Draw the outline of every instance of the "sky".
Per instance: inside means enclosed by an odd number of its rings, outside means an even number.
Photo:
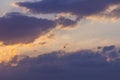
[[[120,60],[119,61],[120,55],[120,36],[119,38],[120,30],[120,0],[1,0],[0,7],[0,75],[0,79],[5,80],[11,79],[12,80],[25,80],[27,79],[32,80],[36,80],[40,79],[45,80],[55,80],[53,79],[62,80],[81,80],[79,79],[88,80],[90,79],[95,80],[111,80],[116,79],[116,80],[120,78],[118,75]],[[23,70],[23,67],[26,68],[26,71]],[[105,76],[103,75],[103,71],[105,75]],[[105,78],[99,78],[103,77]]]

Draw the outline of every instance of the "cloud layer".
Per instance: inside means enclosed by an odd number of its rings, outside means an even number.
[[[40,13],[44,14],[55,13],[57,14],[62,13],[68,13],[79,16],[86,16],[98,14],[104,11],[109,8],[109,6],[115,5],[119,5],[120,3],[120,1],[118,0],[96,0],[98,1],[94,0],[56,0],[58,1],[54,0],[49,0],[51,1],[45,0],[41,0],[43,1],[23,2],[19,2],[15,4],[21,7],[27,8],[29,10],[34,13]],[[119,12],[118,10],[117,12]]]
[[[14,12],[10,13],[8,13],[5,15],[1,17],[0,18],[0,41],[4,43],[2,44],[8,45],[22,43],[28,43],[32,42],[39,37],[47,33],[53,29],[59,26],[60,25],[63,27],[61,28],[69,27],[73,27],[73,24],[74,26],[77,22],[73,20],[62,17],[59,18],[55,20],[51,20],[40,18],[33,17],[24,15],[25,14]]]
[[[5,44],[9,44],[24,43],[28,43],[33,41],[41,35],[42,35],[48,32],[52,29],[56,27],[56,22],[54,21],[49,20],[45,19],[32,17],[24,15],[20,13],[7,13],[9,14],[4,15],[6,16],[0,17],[0,41],[1,41]]]
[[[114,79],[119,80],[120,78],[119,73],[120,75],[120,63],[120,59],[118,58],[120,55],[119,49],[114,46],[108,46],[104,47],[98,47],[98,49],[102,49],[97,51],[99,52],[94,52],[90,50],[84,50],[76,52],[69,54],[64,53],[66,52],[61,51],[50,53],[39,56],[35,58],[31,58],[26,56],[17,56],[9,63],[5,65],[3,64],[0,65],[0,79],[5,80],[11,79],[12,80],[41,80],[39,79],[46,80],[56,80],[54,79],[61,80],[81,80],[79,79],[86,80],[90,80],[88,79],[97,80],[112,80]],[[114,59],[116,60],[114,61],[109,61],[109,62],[106,60],[108,55],[111,60]],[[111,54],[114,54],[118,56],[110,57]],[[16,67],[15,64],[18,63],[18,64]]]
[[[119,18],[120,8],[119,3],[120,5],[120,1],[118,0],[81,0],[56,0],[49,0],[51,1],[45,0],[41,0],[43,1],[34,1],[30,2],[30,1],[21,2],[17,2],[16,5],[20,6],[18,7],[23,7],[29,9],[31,12],[41,14],[50,14],[52,13],[59,14],[63,13],[64,15],[71,14],[69,15],[73,15],[77,18],[74,20],[70,19],[67,17],[63,16],[59,16],[59,18],[54,20],[55,21],[46,19],[32,17],[24,15],[20,13],[9,13],[2,17],[0,17],[0,41],[1,41],[5,44],[9,44],[24,43],[28,43],[33,41],[41,35],[42,35],[48,32],[52,29],[56,27],[56,26],[60,26],[63,28],[70,28],[75,26],[79,20],[85,17],[96,15],[110,17],[114,17]],[[118,6],[113,8],[112,6]]]

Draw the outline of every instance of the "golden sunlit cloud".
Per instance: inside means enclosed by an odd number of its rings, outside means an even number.
[[[33,42],[28,44],[22,44],[8,45],[4,45],[1,41],[0,44],[0,63],[5,62],[6,63],[12,60],[12,58],[13,58],[17,55],[28,55],[26,53],[30,51],[32,52],[36,52],[39,51],[35,48],[40,46],[44,47],[45,45],[45,47],[49,45],[51,44],[49,43],[52,43],[55,39],[56,41],[56,37],[53,33],[49,33],[45,35],[38,38]]]
[[[15,3],[10,4],[14,7],[18,8],[20,6]]]
[[[5,49],[1,48],[0,53],[0,63],[5,62],[6,63],[12,60],[12,59],[16,54],[17,56],[17,50],[14,48],[6,47],[4,48]]]
[[[10,5],[16,8],[20,8],[19,5],[15,4],[17,3],[13,3]],[[26,8],[22,7],[24,8],[22,8],[23,12],[29,12],[30,10]]]

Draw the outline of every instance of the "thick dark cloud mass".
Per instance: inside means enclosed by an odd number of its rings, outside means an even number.
[[[15,3],[21,7],[24,7],[28,9],[32,12],[39,13],[43,13],[47,14],[52,13],[69,13],[80,16],[87,16],[96,14],[106,10],[110,5],[113,5],[120,4],[120,0],[41,0],[43,1],[29,2],[21,2]]]
[[[38,18],[26,16],[22,14],[18,13],[9,13],[2,17],[0,17],[0,41],[1,41],[5,44],[9,44],[22,43],[26,43],[31,42],[33,41],[41,35],[45,34],[46,33],[55,27],[56,27],[56,22],[54,21],[49,20],[45,19]]]
[[[17,56],[7,65],[0,64],[0,79],[5,80],[43,80],[119,80],[120,78],[119,73],[120,75],[120,61],[119,57],[118,60],[116,57],[117,57],[120,56],[119,49],[117,49],[114,45],[114,49],[113,46],[107,46],[105,47],[101,47],[100,50],[101,48],[100,52],[94,52],[90,50],[84,50],[80,51],[70,54],[66,54],[65,52],[61,51],[51,53],[42,55],[35,58],[25,57],[20,61],[18,62],[18,66],[10,66],[11,64],[16,63],[20,56]],[[115,61],[109,61],[109,62],[105,59],[107,58],[105,54],[118,54],[116,55],[118,56],[114,57]],[[114,53],[110,53],[113,51],[114,51]],[[112,56],[111,59],[113,59],[113,58]]]

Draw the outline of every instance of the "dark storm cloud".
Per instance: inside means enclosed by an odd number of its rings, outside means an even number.
[[[24,2],[20,2],[16,3],[18,6],[27,8],[28,9],[32,12],[39,13],[43,13],[47,14],[52,13],[70,13],[74,15],[83,16],[87,16],[96,14],[106,10],[110,5],[120,4],[120,0],[41,0],[43,1]]]
[[[9,13],[2,17],[0,17],[0,41],[1,41],[5,44],[9,44],[24,43],[28,43],[33,41],[41,35],[42,35],[48,32],[55,27],[56,27],[56,25],[55,21],[53,21],[45,19],[32,17],[23,15],[24,14],[16,13]]]
[[[65,52],[61,51],[50,53],[38,56],[39,57],[33,58],[32,58],[25,56],[24,57],[21,61],[18,62],[18,66],[14,67],[10,66],[11,63],[16,63],[17,59],[21,56],[17,56],[7,65],[0,64],[0,79],[5,80],[42,80],[119,80],[120,78],[119,73],[120,75],[120,59],[116,59],[115,61],[108,62],[106,61],[106,57],[103,55],[102,55],[104,51],[102,50],[105,50],[108,54],[111,50],[115,50],[114,54],[118,54],[120,53],[116,51],[120,49],[115,48],[117,47],[113,48],[111,46],[107,46],[105,47],[101,47],[101,52],[94,52],[90,50],[84,50],[72,53],[73,54],[66,54]]]

